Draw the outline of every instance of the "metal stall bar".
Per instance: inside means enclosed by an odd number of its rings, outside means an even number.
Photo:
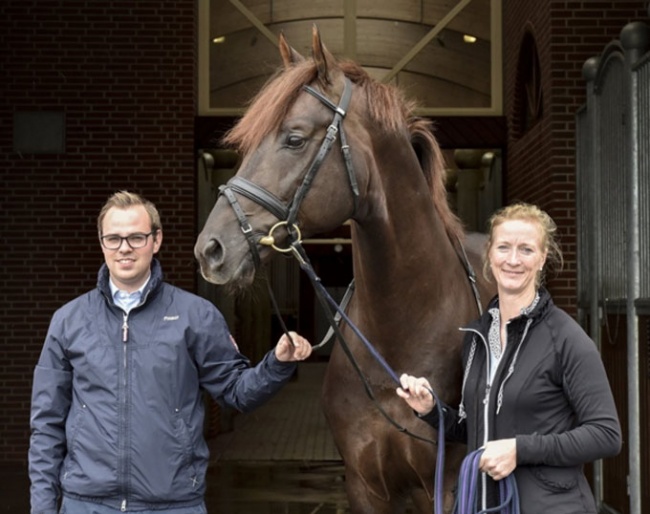
[[[577,272],[577,291],[578,307],[577,311],[579,324],[588,332],[589,314],[590,286],[591,258],[594,253],[591,240],[593,213],[591,206],[593,195],[590,188],[593,181],[593,157],[592,140],[590,132],[590,113],[585,104],[576,113],[576,196],[577,255],[578,259]]]
[[[591,161],[591,180],[586,183],[587,192],[586,196],[590,197],[591,201],[585,203],[587,210],[584,214],[584,218],[592,221],[587,227],[587,231],[590,235],[586,242],[591,253],[587,258],[588,262],[588,274],[586,278],[589,298],[589,305],[588,309],[590,322],[589,331],[590,336],[599,346],[600,336],[600,324],[599,299],[600,267],[600,230],[598,225],[599,193],[600,161],[595,156],[595,152],[599,145],[599,134],[600,136],[598,109],[594,92],[594,82],[598,67],[599,59],[595,57],[588,60],[583,67],[583,75],[587,83],[587,106],[589,131],[587,135],[590,141]],[[584,176],[588,170],[584,170]]]
[[[640,375],[641,407],[640,417],[641,423],[641,487],[641,508],[646,511],[650,510],[650,401],[647,394],[650,389],[650,202],[650,51],[632,68],[637,77],[637,91],[639,119],[638,131],[639,181],[639,263],[640,297],[636,302],[636,306],[639,323],[639,339],[640,367],[642,371]]]
[[[595,142],[595,158],[599,165],[598,173],[599,177],[597,196],[599,203],[595,214],[600,223],[597,228],[599,245],[595,251],[599,256],[599,277],[597,294],[598,304],[602,308],[599,346],[603,354],[616,353],[616,348],[625,344],[625,339],[621,337],[619,319],[625,319],[626,307],[627,260],[626,203],[628,176],[627,126],[626,113],[628,103],[625,58],[620,41],[616,40],[607,45],[601,55],[594,85],[594,93],[599,111],[595,114],[598,121],[598,138]],[[599,509],[605,512],[614,512],[609,504],[604,480],[607,471],[603,462],[597,461],[594,470],[600,490]],[[616,385],[626,386],[628,375],[618,377],[614,375],[613,379]]]
[[[628,266],[627,297],[627,354],[628,372],[629,466],[630,472],[629,479],[630,509],[631,514],[641,513],[641,458],[640,421],[640,387],[639,334],[638,314],[636,308],[636,301],[640,295],[640,264],[639,253],[640,249],[639,204],[639,118],[638,75],[632,71],[633,66],[640,58],[647,46],[650,39],[647,26],[640,22],[634,22],[625,26],[621,32],[621,40],[625,53],[628,104],[626,114],[627,121],[628,171],[629,175],[627,197],[628,239],[627,244]]]
[[[644,55],[633,67],[633,72],[636,77],[636,105],[638,114],[637,139],[638,149],[636,153],[638,160],[639,206],[639,256],[640,286],[639,297],[647,302],[650,301],[650,228],[650,177],[650,48]],[[646,41],[649,36],[650,27],[646,27]]]
[[[600,209],[600,160],[595,156],[600,144],[599,107],[595,93],[595,81],[600,61],[599,57],[594,57],[587,60],[583,67],[583,76],[586,82],[587,88],[585,131],[584,149],[580,153],[588,158],[580,160],[579,187],[584,188],[581,194],[583,211],[580,218],[585,221],[585,225],[580,225],[586,234],[584,240],[584,249],[589,252],[580,262],[586,266],[584,275],[586,284],[584,285],[588,300],[587,308],[589,320],[589,326],[588,333],[600,350],[601,332],[601,315],[599,303],[599,293],[601,280],[600,265],[601,257],[600,246],[600,218],[597,214]],[[599,510],[603,502],[603,476],[602,461],[596,461],[593,466],[593,473],[594,491]]]
[[[627,166],[625,110],[626,112],[625,63],[623,51],[619,41],[612,41],[599,57],[585,63],[584,74],[588,82],[588,107],[590,114],[592,155],[594,179],[590,185],[594,223],[592,239],[593,244],[591,293],[590,309],[592,313],[590,320],[591,335],[603,355],[613,352],[616,346],[625,344],[619,334],[618,318],[625,315],[626,277],[626,216],[623,208],[626,198]],[[599,511],[614,512],[606,502],[605,473],[604,464],[600,460],[594,463],[594,489]]]
[[[601,202],[595,215],[600,219],[601,239],[603,244],[598,247],[598,253],[602,256],[601,265],[601,280],[599,294],[604,312],[603,318],[605,325],[603,336],[612,343],[617,339],[617,327],[608,325],[607,313],[623,314],[625,308],[627,263],[625,258],[626,252],[626,215],[621,206],[625,205],[628,177],[627,171],[627,135],[625,115],[627,102],[624,55],[619,42],[615,40],[607,46],[600,59],[598,72],[594,84],[594,91],[598,104],[599,133],[595,150],[597,159],[600,163],[600,189],[598,193]]]

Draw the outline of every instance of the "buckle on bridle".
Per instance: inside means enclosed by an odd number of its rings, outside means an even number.
[[[292,251],[292,247],[291,245],[285,248],[281,248],[276,245],[273,234],[276,229],[282,226],[287,226],[287,231],[291,237],[295,238],[292,244],[300,243],[302,239],[301,233],[299,227],[295,223],[291,225],[291,229],[290,231],[288,221],[280,221],[271,227],[268,234],[259,240],[260,245],[271,246],[275,250],[282,253],[287,253]],[[295,231],[295,236],[294,235],[292,231]]]

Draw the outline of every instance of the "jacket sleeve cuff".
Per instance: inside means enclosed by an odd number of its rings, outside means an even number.
[[[40,508],[34,509],[30,511],[30,514],[58,514],[59,510],[55,507],[51,508]]]
[[[431,411],[427,414],[421,415],[415,411],[416,416],[424,421],[433,427],[433,428],[438,429],[440,419],[438,406],[436,404]],[[449,410],[448,406],[443,402],[439,402],[442,409],[444,417],[445,415],[446,417]]]
[[[272,369],[281,375],[291,375],[298,365],[297,361],[290,361],[284,362],[279,360],[276,355],[274,349],[269,351],[268,359],[268,363],[271,369]]]
[[[534,433],[527,435],[515,435],[516,445],[516,455],[517,465],[528,464],[539,464],[535,458],[533,449],[535,445],[533,440],[537,437]]]

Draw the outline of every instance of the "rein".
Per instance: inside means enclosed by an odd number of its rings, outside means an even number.
[[[482,448],[474,451],[468,454],[463,461],[459,475],[457,500],[452,514],[485,514],[489,513],[514,514],[520,514],[519,503],[519,497],[518,490],[515,478],[512,473],[503,479],[499,481],[499,488],[500,498],[504,499],[500,505],[478,511],[478,495],[477,484],[481,474],[479,467],[480,458],[483,452]],[[482,486],[485,487],[485,481]]]

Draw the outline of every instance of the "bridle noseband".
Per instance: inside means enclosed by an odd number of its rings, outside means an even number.
[[[257,244],[268,245],[281,252],[290,250],[275,246],[274,231],[281,226],[285,226],[291,243],[301,240],[297,219],[299,209],[312,184],[317,173],[340,133],[341,150],[354,200],[354,211],[357,209],[359,191],[350,153],[342,123],[346,115],[352,92],[352,84],[348,78],[344,76],[344,88],[338,106],[320,92],[308,85],[303,86],[303,90],[310,94],[335,113],[318,151],[307,170],[301,183],[288,206],[270,191],[242,177],[235,176],[219,188],[219,194],[225,196],[233,209],[250,249],[256,269],[260,266],[261,261]],[[256,239],[248,219],[240,205],[235,194],[243,196],[263,207],[280,221],[273,226],[267,235]]]

